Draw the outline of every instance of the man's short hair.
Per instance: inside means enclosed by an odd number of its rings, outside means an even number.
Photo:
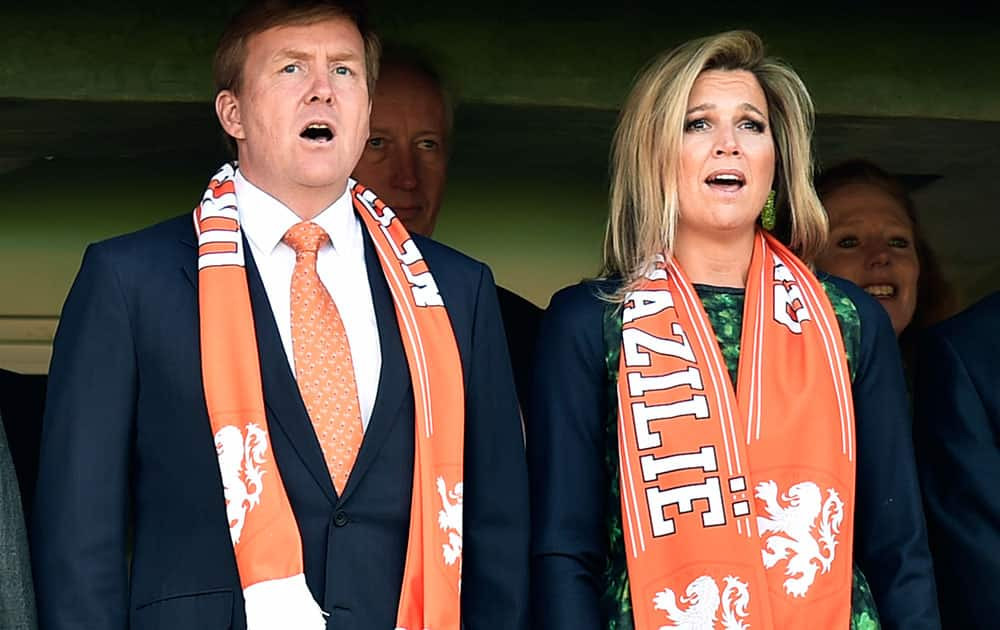
[[[435,87],[439,94],[444,107],[445,125],[446,138],[450,141],[453,127],[454,115],[454,102],[452,92],[446,80],[426,51],[416,47],[392,43],[386,44],[382,52],[380,63],[381,68],[391,68],[410,72],[427,80]]]
[[[350,0],[252,0],[234,16],[220,38],[215,53],[213,63],[213,77],[217,93],[226,90],[239,94],[243,78],[243,70],[248,56],[247,43],[252,36],[278,26],[308,25],[331,19],[346,18],[356,26],[364,42],[365,64],[368,91],[372,93],[378,75],[381,47],[378,37],[371,28],[363,3]]]

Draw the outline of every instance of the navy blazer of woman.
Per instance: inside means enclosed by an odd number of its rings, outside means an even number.
[[[597,290],[614,291],[615,285],[584,282],[556,293],[543,319],[536,358],[534,393],[527,423],[530,484],[532,491],[532,611],[534,627],[550,630],[596,630],[603,627],[600,601],[609,550],[606,526],[610,483],[605,462],[605,426],[613,399],[609,399],[603,319],[609,304],[598,297]],[[854,560],[868,579],[884,629],[935,629],[940,627],[933,574],[911,441],[911,420],[897,343],[887,313],[873,298],[845,280],[824,276],[855,304],[861,328],[852,389],[855,410],[857,453]]]

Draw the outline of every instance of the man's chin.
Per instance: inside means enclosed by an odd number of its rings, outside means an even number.
[[[317,169],[313,170],[303,169],[296,178],[301,186],[314,189],[321,190],[336,188],[340,189],[345,187],[349,175],[343,171],[336,171],[328,169]]]
[[[398,208],[390,206],[409,232],[419,234],[425,236],[430,237],[433,230],[433,226],[428,219],[427,215],[423,212],[421,207],[406,207]]]
[[[419,206],[399,206],[391,204],[387,204],[399,218],[405,222],[416,220],[421,214]]]
[[[408,229],[421,222],[421,214],[420,207],[408,206],[398,206],[388,203],[387,204],[394,213],[404,224]]]

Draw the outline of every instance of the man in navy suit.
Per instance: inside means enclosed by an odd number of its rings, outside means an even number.
[[[271,1],[248,6],[231,24],[216,53],[217,112],[223,128],[235,141],[239,158],[235,186],[270,441],[301,538],[305,580],[333,630],[394,629],[407,550],[414,468],[414,390],[391,292],[371,238],[351,208],[348,178],[367,140],[371,85],[377,70],[378,45],[361,15],[344,3]],[[246,610],[219,467],[205,399],[199,341],[198,242],[190,213],[152,227],[90,246],[63,310],[51,364],[33,528],[34,562],[42,630],[246,628]],[[493,279],[487,267],[426,238],[412,238],[430,269],[454,332],[464,382],[464,482],[461,611],[463,628],[526,628],[528,561],[527,477],[517,404]],[[295,254],[281,238],[289,226],[307,220],[324,228],[330,239],[318,252],[317,273],[340,312],[353,360],[364,437],[342,493],[336,490],[296,381],[288,299]],[[439,527],[436,512],[425,516],[423,527]]]
[[[916,451],[926,509],[930,545],[934,560],[943,625],[947,628],[981,629],[996,628],[996,596],[1000,582],[1000,293],[989,296],[966,311],[925,331],[919,349],[914,395]]]

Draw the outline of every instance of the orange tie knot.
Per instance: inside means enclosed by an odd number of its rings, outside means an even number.
[[[297,256],[308,253],[315,255],[322,244],[329,241],[329,236],[325,230],[317,224],[307,221],[303,221],[290,228],[284,235],[283,240],[296,251]]]

